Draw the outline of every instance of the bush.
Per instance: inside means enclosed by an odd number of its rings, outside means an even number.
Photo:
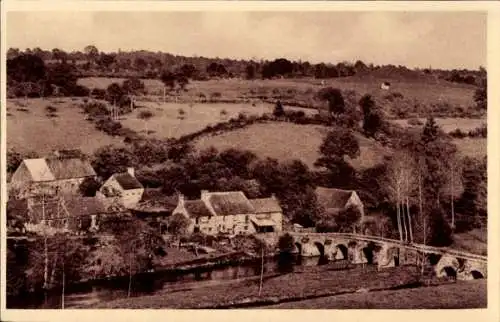
[[[468,136],[472,138],[478,138],[478,137],[482,138],[486,138],[487,136],[487,128],[486,124],[483,124],[483,125],[468,132]]]
[[[55,107],[50,105],[45,108],[45,109],[47,113],[52,114],[57,112],[59,110]]]
[[[468,134],[462,131],[461,129],[457,128],[456,129],[450,132],[449,131],[449,135],[455,138],[465,138]]]
[[[150,111],[145,110],[141,111],[138,115],[138,118],[141,119],[148,119],[154,116],[154,114]]]
[[[411,118],[407,120],[407,123],[412,126],[419,126],[423,125],[423,123],[420,119],[416,118]]]
[[[92,117],[98,117],[96,118],[103,117],[107,117],[110,113],[108,109],[105,104],[98,102],[90,102],[82,104],[82,107],[85,113]]]

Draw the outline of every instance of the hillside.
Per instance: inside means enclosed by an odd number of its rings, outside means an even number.
[[[240,148],[249,150],[261,157],[270,157],[282,160],[290,160],[299,159],[312,168],[319,155],[319,147],[323,139],[327,132],[327,127],[312,125],[299,125],[291,123],[271,123],[255,124],[246,128],[237,130],[219,135],[215,136],[206,136],[197,140],[195,145],[197,149],[204,149],[212,146],[220,150],[231,148]],[[361,149],[361,156],[350,162],[358,169],[362,169],[371,167],[381,162],[390,151],[382,146],[376,141],[357,135]]]
[[[80,101],[79,99],[61,98],[53,99],[13,99],[7,101],[7,149],[14,149],[19,152],[35,152],[39,154],[49,153],[54,150],[78,148],[89,155],[99,147],[110,144],[119,144],[123,139],[109,136],[97,130],[93,124],[85,120],[85,116],[77,105]],[[50,105],[57,109],[53,117],[49,117],[45,108]]]

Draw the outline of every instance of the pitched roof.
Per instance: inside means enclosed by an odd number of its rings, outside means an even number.
[[[315,191],[318,203],[326,210],[340,209],[344,208],[347,202],[353,193],[354,191],[350,190],[346,190],[331,188],[317,187]]]
[[[97,176],[94,170],[88,161],[83,160],[76,158],[61,159],[57,158],[47,158],[46,162],[55,179],[60,180],[64,179],[77,178],[81,178],[91,176]]]
[[[98,198],[94,197],[72,197],[74,198],[69,198],[65,200],[65,206],[69,213],[69,216],[74,217],[98,214],[106,212],[105,206]]]
[[[184,206],[190,217],[209,217],[213,215],[202,200],[187,200],[185,201],[184,202]]]
[[[250,202],[246,197],[243,192],[239,191],[232,191],[230,192],[222,192],[208,193],[208,202],[217,215],[226,216],[226,215],[247,214],[251,214],[255,212],[254,208]]]
[[[31,175],[33,182],[49,181],[56,180],[52,172],[48,166],[45,159],[41,158],[35,159],[27,159],[23,160],[24,163]]]
[[[260,198],[256,199],[251,199],[249,200],[255,210],[255,213],[265,213],[278,212],[282,212],[282,208],[280,206],[278,202],[275,198]]]
[[[132,176],[131,174],[127,172],[122,172],[124,173],[117,173],[113,175],[116,180],[124,190],[138,189],[143,188],[143,185],[138,181],[136,177]]]

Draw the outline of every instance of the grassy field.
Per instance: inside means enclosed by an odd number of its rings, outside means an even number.
[[[259,281],[246,281],[236,285],[219,285],[213,286],[208,290],[204,288],[194,289],[183,292],[168,293],[149,296],[144,296],[101,303],[89,308],[129,308],[137,309],[160,308],[214,308],[222,306],[268,299],[278,299],[303,298],[309,296],[326,296],[346,292],[354,292],[360,288],[371,289],[389,288],[414,283],[418,279],[415,268],[409,267],[401,267],[388,269],[378,272],[372,268],[368,269],[359,268],[350,270],[330,270],[326,267],[315,266],[292,273],[266,278],[263,285],[262,292],[259,297]]]
[[[273,92],[292,95],[296,97],[302,97],[307,102],[321,88],[328,86],[336,87],[344,91],[355,91],[360,95],[371,94],[380,99],[390,93],[401,93],[406,100],[411,101],[417,100],[420,104],[430,104],[438,102],[446,102],[452,105],[460,105],[466,108],[473,104],[474,86],[452,83],[446,81],[429,78],[417,79],[389,78],[378,76],[367,76],[359,77],[350,77],[322,80],[312,78],[294,79],[260,80],[226,79],[203,81],[193,81],[186,87],[188,92],[183,92],[180,96],[195,97],[202,93],[208,97],[213,93],[220,93],[224,99],[238,99],[260,95],[272,96]],[[114,82],[123,82],[124,79],[112,78],[89,77],[80,79],[79,84],[94,88],[105,88]],[[162,91],[162,83],[155,79],[145,79],[144,83],[149,93],[159,95]],[[380,90],[380,84],[387,80],[391,82],[391,91]]]
[[[469,131],[480,127],[484,124],[486,124],[486,118],[475,119],[469,118],[435,118],[436,123],[440,126],[443,131],[447,133],[453,131],[457,128],[465,132],[469,132]],[[407,127],[411,126],[406,119],[397,119],[391,121],[402,126]],[[425,124],[426,118],[419,118],[422,124]],[[424,127],[422,125],[418,127]]]
[[[201,138],[196,141],[196,148],[201,149],[209,148],[211,146],[221,150],[233,147],[240,147],[251,151],[262,157],[272,157],[281,160],[288,160],[299,159],[312,168],[319,155],[319,147],[323,139],[327,132],[327,127],[323,126],[309,125],[299,125],[291,123],[271,123],[255,124],[245,128],[215,136],[206,136]],[[383,160],[383,156],[391,152],[373,140],[357,135],[360,145],[361,155],[356,159],[350,161],[357,169],[371,167],[377,164]]]
[[[85,120],[85,116],[77,105],[80,101],[78,99],[64,98],[59,98],[55,99],[30,99],[26,101],[23,99],[9,99],[7,102],[7,149],[12,148],[20,152],[27,152],[32,151],[42,154],[49,153],[54,150],[61,149],[79,148],[85,153],[91,153],[98,148],[104,145],[123,142],[121,138],[114,138],[103,133],[97,130],[93,124]],[[56,117],[48,117],[45,108],[50,105],[57,108]]]
[[[379,291],[375,292],[346,294],[294,302],[284,303],[263,307],[269,309],[350,309],[354,308],[359,309],[454,309],[483,308],[487,307],[487,280],[475,280],[473,281],[462,281],[452,284],[412,289],[394,290]]]
[[[166,138],[173,137],[175,138],[201,130],[209,125],[227,121],[231,118],[236,118],[239,114],[243,114],[247,116],[254,115],[258,116],[267,113],[272,113],[274,107],[270,104],[262,103],[257,103],[254,105],[246,103],[176,103],[148,102],[139,102],[140,108],[136,109],[133,113],[123,116],[121,121],[123,125],[136,131],[145,133],[147,129],[150,136],[157,138]],[[284,107],[288,110],[301,110],[309,115],[317,113],[318,110],[294,107]],[[154,115],[147,122],[139,118],[139,114],[144,111],[149,111]]]
[[[454,139],[453,141],[462,155],[467,156],[479,158],[483,157],[487,155],[487,138],[465,138],[463,139]]]

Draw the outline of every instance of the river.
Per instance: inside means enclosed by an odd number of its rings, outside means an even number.
[[[159,272],[152,274],[144,274],[133,277],[130,297],[161,294],[167,292],[179,292],[193,288],[208,287],[224,283],[236,283],[260,276],[262,267],[261,262],[257,261],[252,263],[245,263],[237,265],[195,270],[181,273]],[[127,297],[129,280],[127,277],[119,280],[109,281],[99,281],[76,285],[70,285],[66,287],[64,298],[64,308],[68,309]],[[35,293],[7,299],[7,307],[11,309],[62,309],[62,290],[46,292],[45,294]],[[316,257],[296,259],[295,266],[315,266],[325,263],[324,259]],[[264,263],[264,274],[278,273],[278,264],[276,259],[266,259]]]

